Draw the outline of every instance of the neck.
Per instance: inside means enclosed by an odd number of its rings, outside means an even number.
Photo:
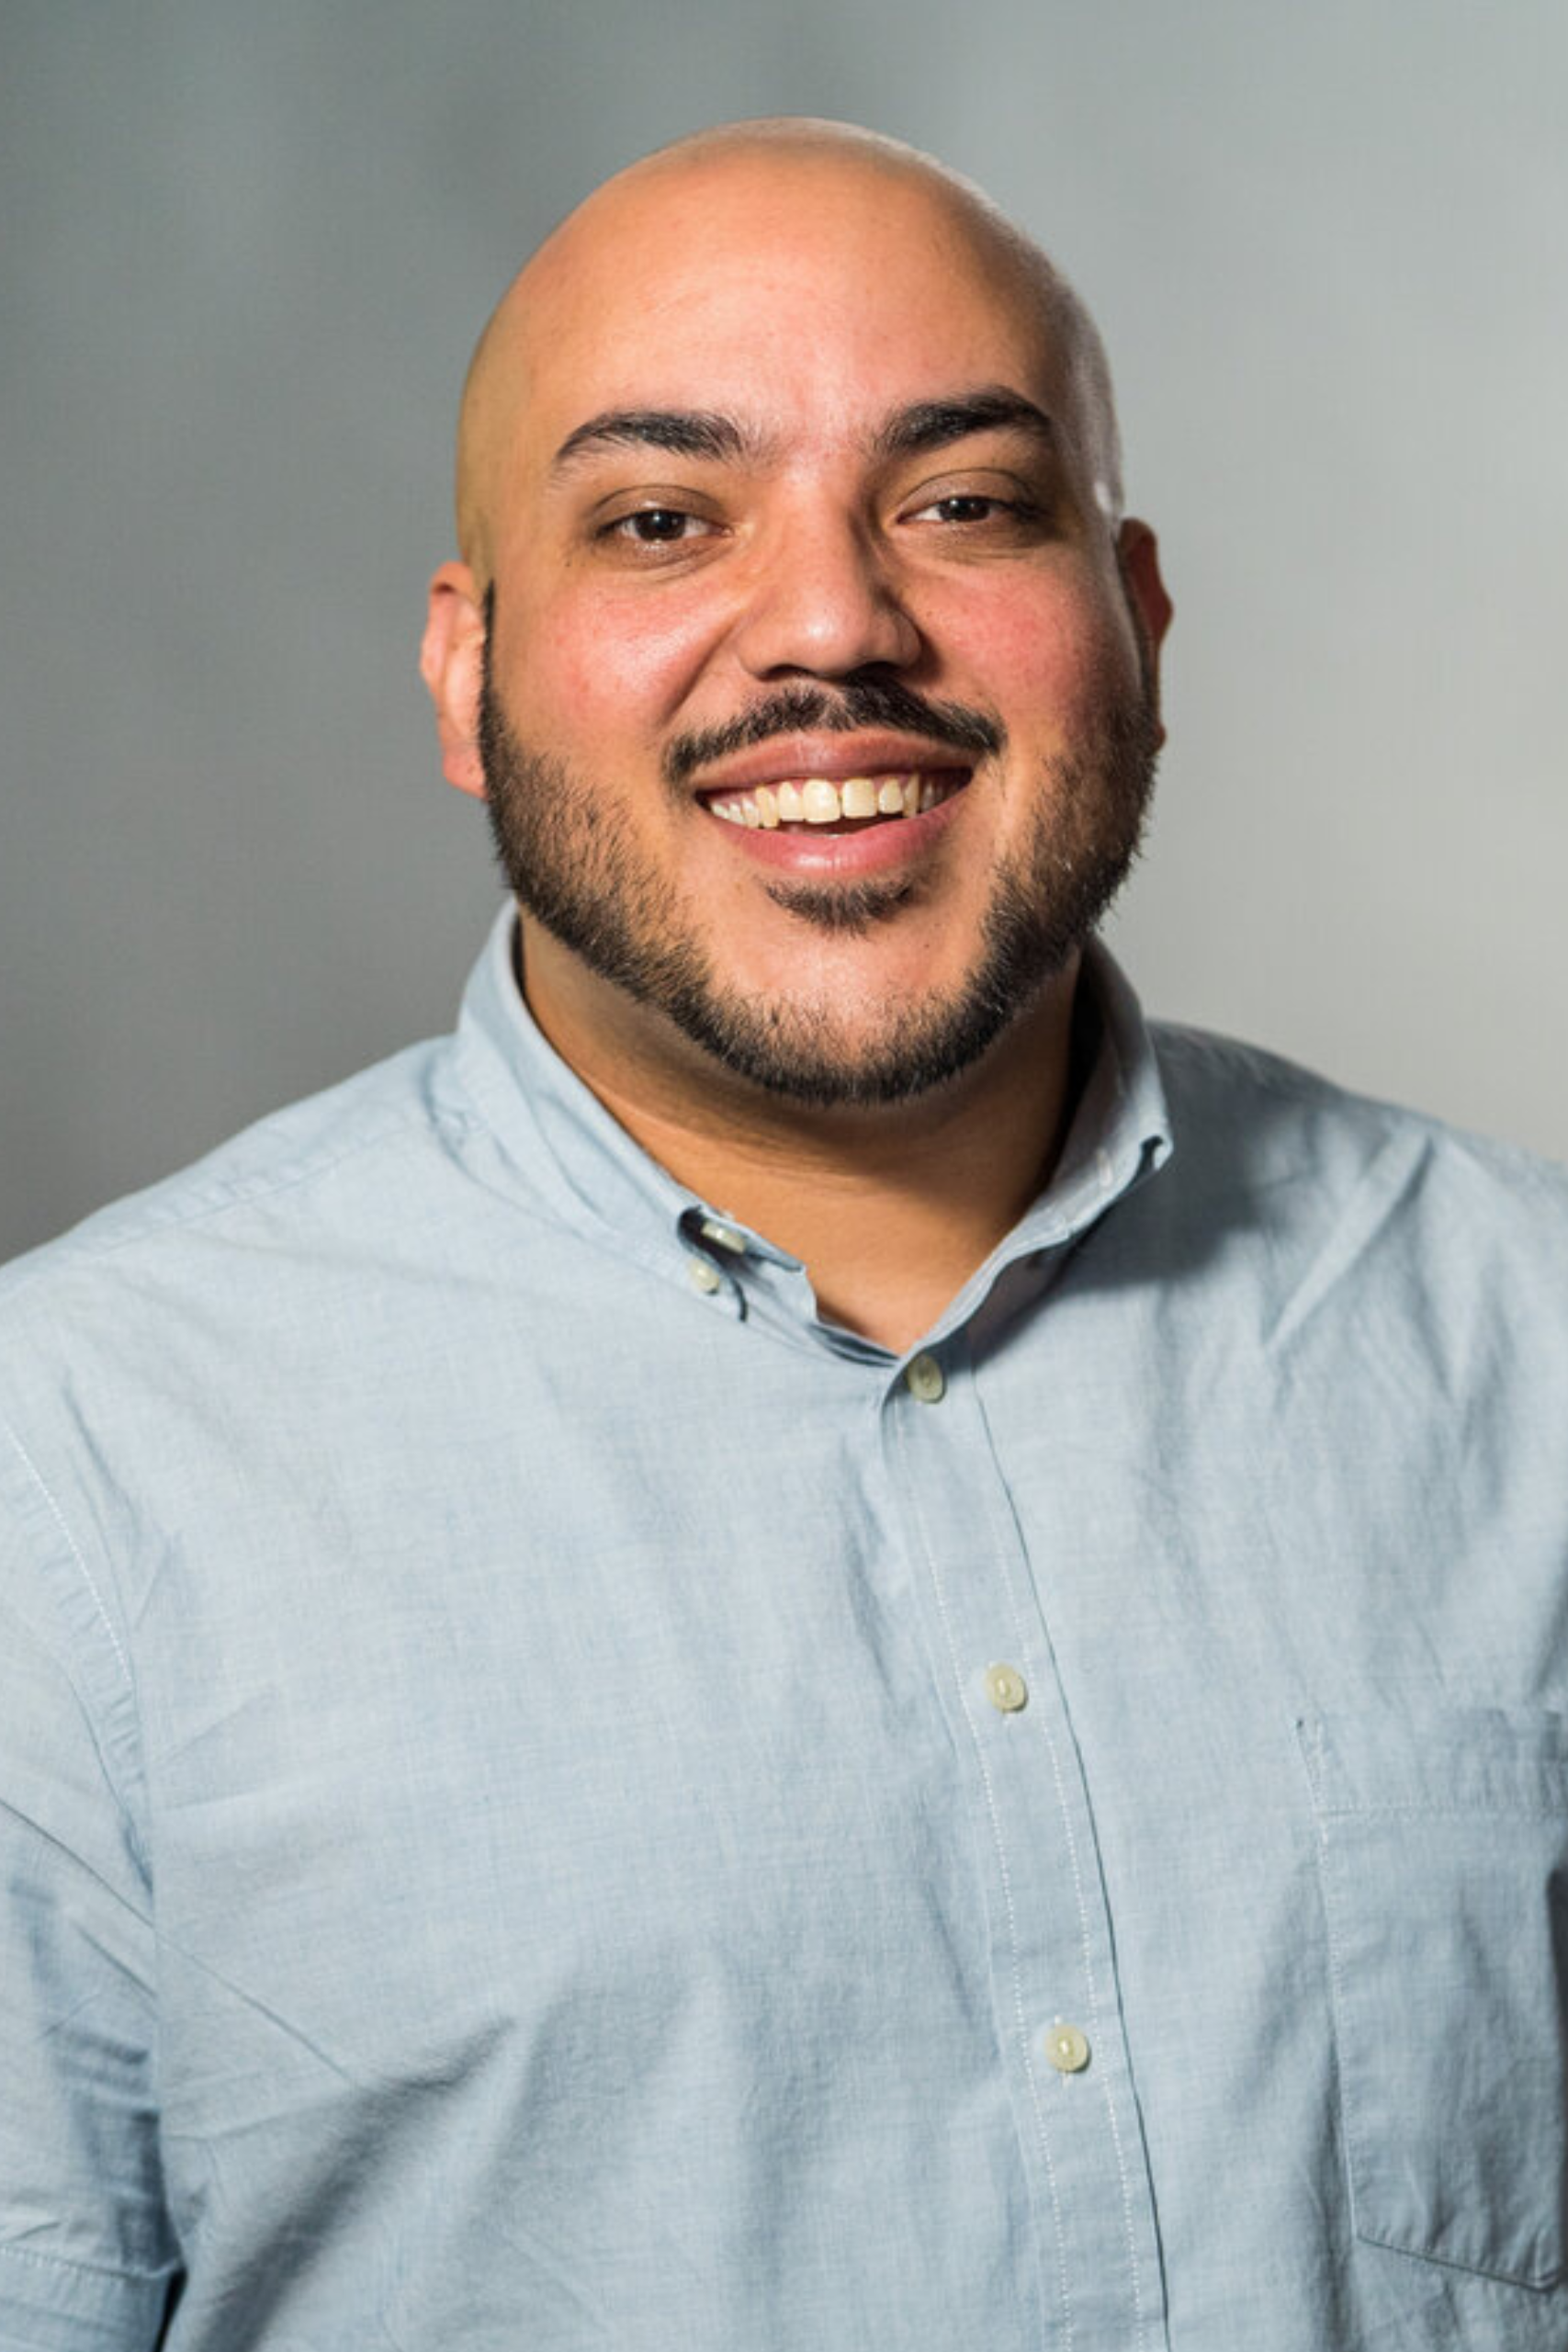
[[[804,1262],[824,1317],[901,1354],[923,1334],[1034,1200],[1057,1157],[1068,1107],[1075,962],[966,1073],[906,1104],[827,1111],[791,1103],[717,1069],[661,1021],[574,967],[558,972],[559,950],[529,925],[525,994],[542,1033],[637,1143],[694,1193]],[[660,1026],[650,1050],[649,1021]]]

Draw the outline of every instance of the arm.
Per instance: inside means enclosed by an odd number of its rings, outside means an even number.
[[[158,2341],[178,2257],[164,2203],[155,2106],[154,1944],[146,1860],[118,1781],[115,1709],[129,1722],[131,1692],[124,1664],[61,1520],[22,1454],[0,1436],[0,2341],[9,2352],[149,2352]]]

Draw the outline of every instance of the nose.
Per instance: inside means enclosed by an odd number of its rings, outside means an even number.
[[[841,677],[872,666],[903,669],[912,666],[922,650],[919,633],[864,529],[851,516],[817,514],[798,518],[759,552],[756,582],[733,641],[739,659],[757,679],[798,674]]]

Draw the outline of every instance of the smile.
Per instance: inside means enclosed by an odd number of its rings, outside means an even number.
[[[742,790],[720,790],[706,797],[705,806],[719,820],[751,831],[870,823],[924,815],[964,788],[969,778],[964,770],[887,773],[833,780],[820,776],[788,778]]]

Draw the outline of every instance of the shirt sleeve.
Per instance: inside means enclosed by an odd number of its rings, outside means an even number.
[[[131,1696],[124,1661],[62,1521],[2,1426],[0,1432],[0,2343],[6,2352],[149,2352],[158,2343],[178,2260],[163,2196],[155,2106],[154,1952],[150,1892],[138,1838],[114,1781],[103,1714],[93,1702],[118,1675],[127,1709]]]

